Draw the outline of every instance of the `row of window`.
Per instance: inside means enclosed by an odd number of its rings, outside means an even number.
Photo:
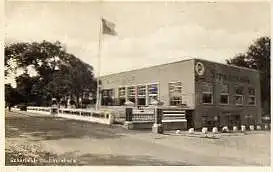
[[[136,100],[138,105],[142,105],[151,104],[151,103],[153,99],[157,100],[159,99],[158,92],[158,88],[159,88],[158,84],[149,84],[147,85],[132,86],[126,87],[120,87],[118,90],[118,96],[117,103],[112,103],[113,100],[114,102],[114,89],[106,89],[102,91],[102,104],[104,105],[111,104],[122,105],[124,104],[126,99],[126,94],[128,100],[134,103],[136,103]],[[147,95],[147,102],[146,99],[146,93]]]
[[[143,85],[139,86],[136,87],[134,86],[127,87],[127,93],[128,97],[135,97],[137,92],[137,96],[139,97],[143,97],[146,96],[146,85]],[[158,93],[158,84],[149,84],[151,85],[147,85],[148,89],[148,94],[149,96],[153,95],[157,95]],[[118,94],[119,97],[125,97],[126,95],[126,87],[120,87],[118,91],[119,91]]]
[[[128,100],[135,103],[137,101],[137,105],[146,105],[151,103],[152,99],[159,100],[158,92],[159,88],[159,84],[151,84],[147,85],[144,85],[124,87],[120,87],[118,90],[118,95],[119,105],[125,102],[126,96]],[[172,82],[168,84],[169,94],[169,105],[173,106],[182,105],[182,82]],[[205,82],[200,84],[201,98],[201,104],[213,104],[214,100],[213,99],[213,85]],[[234,86],[234,93],[236,93],[232,96],[233,100],[233,103],[237,105],[243,105],[244,95],[244,86]],[[220,90],[220,104],[229,104],[230,94],[229,84],[222,84]],[[248,96],[247,105],[256,105],[255,89],[253,88],[248,88]],[[102,91],[102,98],[107,99],[111,98],[114,99],[114,89],[108,89]]]
[[[201,103],[206,104],[213,104],[213,88],[212,84],[206,83],[202,83],[200,89],[201,87]],[[232,96],[233,100],[233,103],[236,105],[243,105],[244,103],[244,87],[242,86],[236,86],[235,85],[234,90],[235,95]],[[230,94],[229,85],[225,84],[223,84],[222,86],[221,84],[220,99],[220,104],[229,104],[229,102]],[[248,88],[248,95],[247,104],[250,105],[255,105],[256,103],[255,89],[253,88]]]

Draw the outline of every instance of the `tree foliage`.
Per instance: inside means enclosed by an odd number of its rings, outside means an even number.
[[[246,67],[254,69],[257,69],[260,73],[261,94],[262,105],[264,113],[269,114],[270,114],[270,97],[271,93],[270,86],[270,47],[271,41],[269,37],[262,37],[258,39],[251,45],[250,45],[247,52],[243,54],[240,54],[231,59],[225,61],[229,64]]]
[[[5,84],[5,101],[7,106],[12,106],[18,104],[21,100],[22,99],[20,95],[15,88],[14,88],[9,84]]]
[[[16,89],[21,96],[23,103],[29,103],[37,105],[47,105],[53,97],[60,99],[69,96],[73,97],[77,100],[83,96],[84,89],[94,93],[96,89],[96,82],[93,75],[93,67],[90,65],[83,62],[72,54],[67,53],[63,46],[58,42],[53,43],[46,41],[38,43],[37,42],[29,43],[14,43],[5,46],[5,75],[7,76],[12,73],[14,73],[20,68],[24,73],[16,77],[16,82],[17,86]],[[38,74],[31,76],[31,68]]]

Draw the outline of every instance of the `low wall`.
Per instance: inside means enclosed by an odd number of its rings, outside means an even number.
[[[53,115],[57,117],[60,117],[70,119],[86,121],[104,124],[110,125],[113,123],[114,119],[114,115],[110,111],[104,110],[99,111],[83,109],[71,109],[65,108],[57,109],[56,113],[53,114],[52,112],[52,108],[50,107],[38,107],[28,106],[27,108],[27,112],[42,114],[49,115]]]
[[[98,123],[111,125],[113,122],[114,117],[110,112],[104,111],[87,110],[83,109],[59,109],[58,112],[57,116],[60,117],[77,120],[87,121],[92,122]]]
[[[27,108],[27,112],[36,113],[50,115],[51,113],[51,108],[49,107],[38,107],[28,106]]]

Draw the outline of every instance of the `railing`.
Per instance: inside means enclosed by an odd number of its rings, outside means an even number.
[[[142,121],[149,122],[153,122],[155,117],[154,112],[155,111],[147,110],[133,110],[132,117],[132,121]]]
[[[111,111],[107,110],[95,111],[96,110],[86,109],[67,109],[69,108],[55,109],[57,110],[56,113],[52,113],[52,107],[38,107],[28,106],[27,109],[28,112],[31,112],[44,114],[51,115],[55,114],[55,116],[60,117],[72,119],[79,120],[94,122],[106,124],[112,124],[113,122],[114,117]]]
[[[72,119],[88,121],[101,123],[106,124],[112,124],[113,122],[114,117],[110,111],[97,111],[89,109],[59,109],[58,112],[58,116],[67,118]]]
[[[155,122],[155,109],[153,108],[139,109],[127,108],[127,121],[136,121],[151,122]],[[186,114],[185,110],[174,108],[160,108],[160,112],[162,120],[163,123],[170,122],[187,122],[185,113]]]
[[[163,110],[163,117],[162,122],[184,122],[188,121],[186,119],[186,115],[184,114],[186,114],[185,110],[177,110],[173,109],[169,109],[167,110]]]
[[[42,107],[28,106],[27,108],[27,112],[33,112],[43,114],[50,114],[51,112],[51,108],[49,107]]]
[[[129,129],[145,129],[152,128],[152,131],[157,131],[157,129],[159,133],[166,129],[166,130],[185,129],[187,128],[186,111],[186,109],[179,108],[161,107],[157,107],[141,109],[135,109],[132,107],[127,107],[125,113],[126,111],[126,120],[124,124],[125,127]]]

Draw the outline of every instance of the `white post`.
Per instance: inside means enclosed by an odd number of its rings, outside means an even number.
[[[188,130],[189,134],[193,134],[194,132],[194,128],[191,128]]]
[[[241,131],[244,132],[246,131],[246,126],[244,125],[241,126]]]
[[[208,132],[208,128],[207,127],[203,127],[201,133],[202,131],[202,135],[203,134],[207,137]]]
[[[217,134],[218,132],[218,128],[217,127],[213,127],[212,132],[214,133],[212,134]]]

